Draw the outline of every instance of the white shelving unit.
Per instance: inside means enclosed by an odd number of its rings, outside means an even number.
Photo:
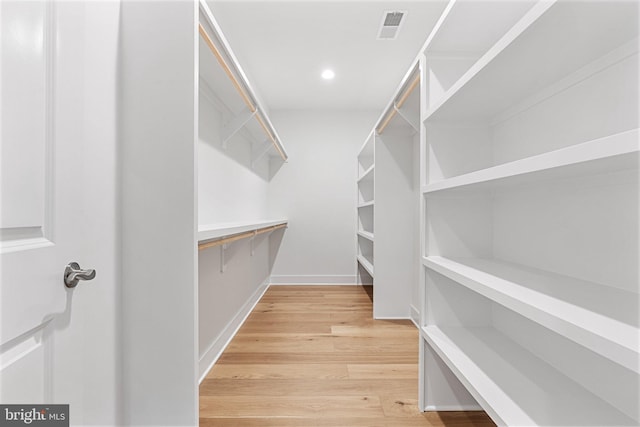
[[[250,168],[257,168],[265,159],[273,159],[280,163],[287,161],[288,157],[279,137],[263,107],[255,95],[243,71],[230,48],[210,10],[205,1],[200,0],[199,82],[200,94],[212,104],[221,113],[223,125],[218,135],[222,148],[233,154],[235,144],[245,144],[250,151]]]
[[[373,256],[374,248],[374,210],[375,202],[374,200],[375,158],[374,136],[372,132],[368,137],[357,156],[358,168],[357,183],[356,181],[358,195],[357,216],[357,247],[358,281],[363,284],[372,284],[374,276],[374,260]]]
[[[373,318],[410,318],[412,311],[410,307],[420,305],[416,287],[418,270],[417,254],[419,245],[416,238],[418,226],[417,205],[419,190],[418,166],[419,156],[420,99],[420,76],[416,62],[410,72],[405,76],[396,93],[379,119],[375,128],[366,140],[358,157],[358,258],[359,265],[370,275],[373,286]],[[375,252],[374,247],[374,228],[375,232]]]
[[[484,409],[498,425],[614,426],[640,424],[640,382],[639,171],[638,2],[621,1],[461,1],[450,1],[419,56],[421,78],[420,107],[420,302],[420,405],[423,410],[461,410]],[[376,247],[380,247],[382,236],[376,213]],[[383,180],[376,174],[376,208],[381,202],[377,187]]]

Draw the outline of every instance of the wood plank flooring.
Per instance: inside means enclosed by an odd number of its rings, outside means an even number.
[[[420,413],[417,407],[418,375],[418,331],[409,321],[393,321],[373,320],[370,287],[350,286],[271,286],[200,387],[200,425],[227,427],[339,427],[482,426],[495,426],[484,412],[460,412]]]

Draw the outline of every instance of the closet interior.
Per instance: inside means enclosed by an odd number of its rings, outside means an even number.
[[[358,262],[374,285],[374,318],[410,315],[420,330],[420,407],[426,411],[484,409],[498,425],[637,425],[640,420],[639,296],[638,291],[639,182],[638,173],[638,3],[625,1],[450,1],[395,95],[358,155]],[[416,80],[420,89],[408,93]]]
[[[374,319],[411,319],[420,331],[419,407],[424,411],[485,410],[498,425],[638,425],[640,397],[638,227],[639,180],[638,175],[638,3],[628,1],[441,1],[442,14],[356,155],[356,262],[358,283],[372,285]],[[270,270],[288,222],[287,218],[268,218],[267,186],[288,156],[279,137],[204,1],[200,3],[199,143],[198,148],[200,354],[200,376],[206,373],[269,284]]]

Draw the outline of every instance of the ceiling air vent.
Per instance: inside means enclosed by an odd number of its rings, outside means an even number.
[[[382,39],[389,40],[396,39],[400,28],[404,21],[405,11],[385,11],[382,20],[378,34],[377,39]]]

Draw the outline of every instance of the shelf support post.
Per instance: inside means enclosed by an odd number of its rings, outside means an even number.
[[[229,244],[225,243],[221,245],[220,246],[220,272],[223,273],[226,271],[226,264],[225,253],[228,246],[228,245]]]
[[[257,231],[256,229],[253,233],[253,236],[250,237],[250,255],[253,256],[254,256],[255,250],[255,240],[257,235]]]

